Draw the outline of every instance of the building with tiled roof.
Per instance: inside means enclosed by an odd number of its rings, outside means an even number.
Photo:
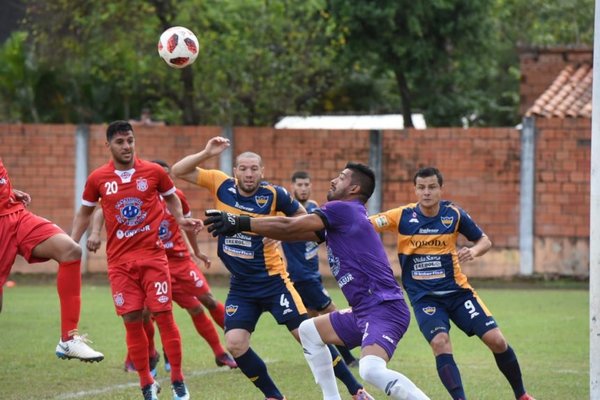
[[[549,118],[591,118],[592,82],[593,71],[592,66],[593,55],[591,48],[564,48],[536,49],[521,50],[521,113],[526,116],[533,116]]]
[[[572,64],[567,65],[559,74],[549,87],[535,102],[531,108],[526,112],[526,116],[556,117],[560,118],[573,117],[580,117],[591,118],[592,106],[592,66],[588,63],[583,63],[578,65]]]

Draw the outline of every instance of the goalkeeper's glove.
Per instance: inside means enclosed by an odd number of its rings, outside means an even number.
[[[217,237],[219,235],[232,236],[240,232],[251,230],[250,223],[251,217],[243,215],[236,215],[231,213],[213,209],[204,211],[207,218],[203,221],[204,225],[208,227],[207,230],[211,233],[213,237]]]

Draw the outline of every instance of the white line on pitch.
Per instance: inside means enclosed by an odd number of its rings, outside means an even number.
[[[99,395],[131,388],[139,387],[139,382],[134,383],[130,383],[114,385],[102,388],[85,391],[81,391],[72,393],[61,394],[54,399],[56,400],[77,399],[95,395]],[[218,373],[229,372],[230,368],[215,368],[208,370],[199,370],[185,373],[186,377],[194,377],[214,374]],[[168,378],[163,378],[161,379],[157,379],[162,386],[164,380],[165,385],[169,382]]]

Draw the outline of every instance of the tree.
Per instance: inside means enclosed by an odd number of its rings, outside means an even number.
[[[154,115],[174,123],[199,124],[271,124],[282,114],[290,112],[308,112],[329,87],[335,75],[332,60],[335,53],[335,45],[328,36],[328,20],[320,11],[318,2],[290,2],[215,0],[176,2],[172,0],[114,0],[103,2],[90,2],[83,0],[59,0],[52,2],[39,2],[30,0],[27,5],[27,20],[36,59],[50,69],[66,76],[65,104],[71,107],[69,121],[84,122],[99,122],[108,119],[129,117],[130,111],[151,103]],[[200,56],[194,65],[181,71],[168,69],[156,54],[156,42],[161,31],[172,25],[184,25],[195,31],[200,41]]]
[[[282,115],[308,112],[331,86],[335,76],[336,67],[333,61],[336,51],[336,44],[330,38],[328,17],[320,13],[319,5],[314,2],[277,2],[258,0],[240,2],[235,0],[212,0],[203,2],[196,14],[201,17],[197,23],[202,51],[198,68],[200,79],[197,87],[202,107],[221,123],[248,125],[271,125]]]
[[[370,0],[329,0],[329,8],[346,43],[341,56],[351,70],[371,65],[372,76],[380,81],[392,73],[397,84],[394,89],[401,99],[402,114],[409,127],[412,109],[423,110],[429,125],[457,125],[461,124],[496,125],[512,125],[518,123],[519,81],[518,45],[590,44],[593,37],[593,0],[576,0],[569,2],[549,2],[542,0],[386,0],[378,1],[376,6]]]
[[[473,112],[469,109],[475,102],[477,94],[471,82],[479,80],[482,70],[474,68],[489,38],[485,23],[490,19],[488,3],[476,0],[385,0],[377,2],[376,8],[370,0],[360,0],[349,2],[342,0],[330,0],[330,10],[347,40],[345,57],[355,63],[365,59],[376,64],[375,72],[381,75],[391,71],[395,79],[397,91],[401,98],[403,116],[406,126],[412,126],[411,116],[413,108],[424,110],[428,121],[433,123],[454,120],[455,125],[462,115]]]
[[[174,124],[270,125],[282,115],[320,113],[385,113],[401,111],[410,127],[412,110],[424,111],[429,126],[471,124],[504,126],[518,123],[519,81],[518,45],[590,44],[593,37],[593,0],[573,0],[569,2],[549,2],[541,0],[352,0],[312,0],[304,2],[261,0],[108,0],[94,3],[86,0],[21,1],[27,6],[26,21],[0,48],[0,119],[27,122],[101,122],[132,117],[144,107],[151,107],[154,116]],[[170,25],[182,25],[194,30],[200,42],[200,56],[193,66],[180,70],[168,68],[156,54],[156,43],[161,32]]]

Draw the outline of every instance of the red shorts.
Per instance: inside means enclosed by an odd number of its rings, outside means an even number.
[[[168,259],[171,277],[172,286],[173,300],[181,307],[185,309],[193,308],[200,303],[198,297],[210,292],[210,287],[205,277],[198,267],[190,257],[185,258],[169,257]]]
[[[109,263],[108,270],[108,275],[116,311],[119,316],[135,311],[143,310],[145,304],[151,312],[160,312],[172,310],[172,293],[169,270],[166,255],[160,255],[155,257],[129,261],[124,263]]]
[[[51,237],[58,234],[65,233],[62,229],[45,218],[38,216],[27,210],[21,210],[14,213],[0,216],[0,286],[4,285],[18,253],[30,263],[42,262],[49,260],[32,257],[32,253],[36,246]]]

